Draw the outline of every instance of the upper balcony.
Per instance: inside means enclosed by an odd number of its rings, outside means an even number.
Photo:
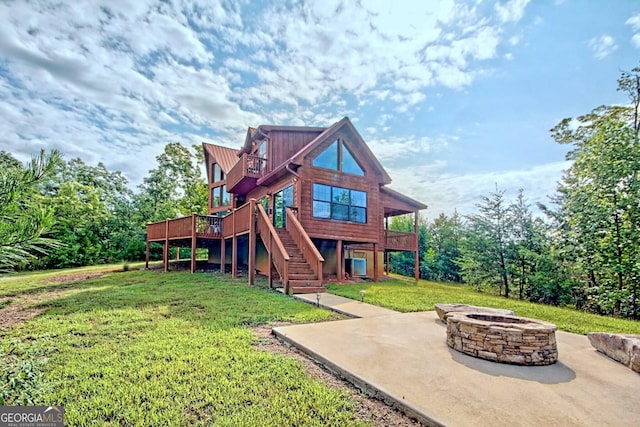
[[[257,180],[265,174],[266,168],[266,159],[254,155],[250,155],[245,153],[237,163],[232,168],[227,175],[227,190],[229,193],[240,194],[246,194],[257,186]]]

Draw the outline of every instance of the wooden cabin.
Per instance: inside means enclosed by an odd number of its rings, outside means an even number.
[[[243,146],[238,150],[203,142],[209,187],[209,216],[195,215],[148,224],[147,243],[147,262],[150,242],[163,243],[164,267],[169,268],[169,246],[192,248],[191,271],[196,269],[195,248],[208,248],[208,262],[219,266],[224,273],[230,265],[231,274],[236,278],[239,270],[245,270],[252,284],[256,273],[267,276],[270,286],[279,281],[287,294],[324,291],[324,283],[365,276],[376,281],[388,268],[388,254],[392,251],[410,251],[415,253],[416,281],[419,274],[418,231],[418,213],[427,206],[388,188],[391,179],[349,119],[345,117],[328,128],[262,125],[257,128],[249,128]],[[390,231],[388,227],[390,216],[413,215],[414,231],[409,233]]]

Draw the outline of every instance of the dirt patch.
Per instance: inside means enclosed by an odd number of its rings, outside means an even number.
[[[64,296],[64,295],[70,291],[66,290],[56,289],[57,290],[24,295],[0,298],[0,302],[10,301],[11,302],[0,311],[0,329],[7,329],[13,325],[33,318],[43,312],[45,308],[33,306],[37,304]]]
[[[254,333],[258,339],[257,347],[261,350],[276,354],[282,354],[294,358],[300,362],[307,373],[313,377],[324,382],[332,387],[345,390],[356,403],[358,417],[363,421],[368,422],[377,427],[390,427],[421,426],[419,422],[410,418],[379,400],[368,396],[356,389],[352,384],[341,378],[293,347],[286,345],[275,337],[272,332],[273,327],[290,325],[292,323],[279,322],[268,325],[263,325],[252,328]]]
[[[70,283],[88,279],[96,278],[100,277],[109,272],[97,272],[93,273],[78,273],[69,275],[59,276],[53,278],[46,281],[45,283]]]

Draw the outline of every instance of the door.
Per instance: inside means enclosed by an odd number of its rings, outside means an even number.
[[[294,195],[293,186],[289,186],[284,189],[274,194],[274,207],[273,224],[275,228],[286,228],[286,207],[294,205]]]

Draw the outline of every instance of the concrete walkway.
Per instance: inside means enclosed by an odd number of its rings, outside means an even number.
[[[396,314],[400,314],[399,312],[389,309],[365,303],[340,296],[324,293],[320,293],[320,306],[327,309],[355,318],[374,317]],[[316,305],[318,300],[316,294],[294,294],[293,297],[302,301]]]
[[[376,395],[427,425],[468,426],[472,425],[511,426],[638,426],[640,418],[640,375],[602,355],[592,348],[585,336],[561,332],[556,333],[560,361],[552,366],[530,367],[499,364],[464,355],[448,348],[446,344],[446,327],[439,321],[435,312],[408,313],[403,314],[323,293],[320,305],[361,318],[330,322],[273,328],[275,334],[308,354],[370,394]],[[306,298],[307,302],[316,303],[315,294]]]

